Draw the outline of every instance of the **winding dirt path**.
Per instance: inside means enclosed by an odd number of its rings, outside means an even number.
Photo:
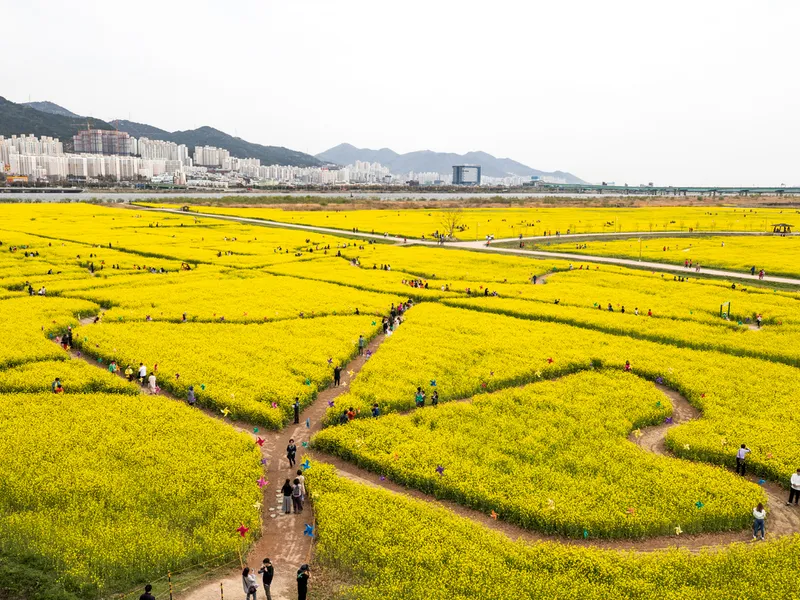
[[[525,529],[449,500],[435,499],[424,493],[381,477],[376,473],[357,466],[333,455],[315,450],[309,453],[316,460],[333,465],[341,476],[356,482],[385,489],[389,491],[431,503],[504,534],[512,540],[523,540],[529,542],[549,541],[568,545],[640,552],[648,552],[674,548],[681,548],[694,552],[723,549],[731,543],[747,541],[752,538],[750,530],[652,537],[639,539],[574,539],[556,535],[548,535]],[[656,385],[657,389],[671,400],[673,408],[673,423],[641,428],[639,438],[632,432],[627,439],[647,451],[678,460],[665,447],[666,432],[671,428],[699,417],[700,413],[679,393],[664,386]],[[767,482],[762,485],[768,497],[767,538],[772,539],[800,532],[800,510],[785,505],[787,493],[775,483]],[[757,484],[758,477],[748,476],[748,480]],[[470,398],[455,402],[472,402]]]
[[[322,419],[328,408],[328,403],[349,389],[349,384],[366,362],[366,351],[364,356],[357,356],[342,370],[342,385],[320,391],[314,403],[302,412],[299,424],[288,425],[283,431],[254,433],[252,424],[224,419],[216,410],[200,409],[208,416],[225,422],[256,439],[257,435],[266,441],[261,450],[266,463],[265,476],[270,483],[264,487],[261,536],[250,549],[245,561],[251,568],[258,568],[263,558],[270,557],[276,573],[271,590],[274,600],[288,600],[295,597],[294,575],[300,564],[312,561],[314,539],[304,534],[307,525],[315,526],[313,507],[308,501],[301,515],[284,515],[281,510],[281,486],[286,478],[294,478],[298,466],[290,468],[284,452],[289,440],[294,439],[300,456],[307,453],[312,459],[333,465],[341,476],[360,483],[429,502],[501,533],[513,540],[532,542],[544,541],[613,550],[648,552],[672,548],[682,548],[692,552],[723,549],[731,543],[751,540],[750,530],[675,536],[664,536],[632,540],[574,539],[531,531],[451,501],[436,499],[417,490],[395,483],[334,456],[304,447],[321,427]],[[673,423],[642,428],[638,438],[632,432],[628,439],[648,452],[671,457],[665,445],[665,434],[670,428],[700,417],[700,413],[678,392],[657,384],[657,389],[670,399],[673,407]],[[786,492],[774,482],[762,484],[768,497],[767,537],[771,539],[800,532],[800,510],[785,505]],[[219,600],[221,583],[226,593],[238,595],[242,583],[239,567],[207,578],[205,583],[176,595],[183,600]],[[380,334],[366,346],[370,354],[376,352],[386,337]],[[73,356],[101,368],[96,362],[73,350]],[[161,394],[181,403],[185,401],[162,390]],[[81,319],[81,324],[91,326],[92,318]],[[758,478],[749,476],[749,480],[756,483]],[[459,402],[470,402],[471,398]]]
[[[282,498],[280,490],[286,477],[293,480],[300,465],[290,468],[285,451],[290,439],[295,439],[298,458],[308,452],[302,443],[308,443],[312,435],[322,428],[322,420],[328,408],[328,402],[349,390],[349,385],[366,363],[367,355],[376,352],[386,337],[380,333],[367,346],[363,356],[357,356],[343,368],[341,377],[342,385],[321,390],[314,402],[300,414],[300,424],[291,424],[281,431],[260,430],[256,435],[252,424],[223,417],[217,410],[198,407],[206,416],[226,423],[241,432],[249,434],[255,442],[259,436],[266,441],[261,448],[262,457],[266,462],[264,478],[270,483],[263,487],[261,536],[251,547],[245,561],[248,566],[257,570],[260,566],[263,558],[269,557],[275,568],[275,576],[271,589],[272,600],[289,600],[297,597],[295,575],[301,564],[312,562],[313,539],[304,534],[306,524],[315,525],[312,502],[306,502],[302,514],[284,515],[281,510]],[[208,578],[206,582],[190,590],[177,592],[176,597],[188,600],[220,600],[220,583],[227,597],[238,597],[242,590],[241,570],[238,566]],[[73,349],[69,351],[72,357],[104,370],[104,365],[96,362],[79,350]],[[184,404],[185,400],[162,389],[158,394]],[[95,317],[87,317],[79,320],[81,325],[91,327]],[[60,337],[55,337],[52,342],[60,344]],[[259,597],[263,599],[263,588],[259,588]],[[119,370],[116,375],[125,378]],[[142,393],[148,393],[143,386]]]

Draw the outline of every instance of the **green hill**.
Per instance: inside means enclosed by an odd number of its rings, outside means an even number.
[[[9,101],[0,96],[0,135],[8,136],[12,135],[33,134],[38,137],[45,136],[57,137],[64,143],[65,148],[71,146],[72,136],[80,130],[86,129],[88,119],[93,128],[102,129],[114,129],[109,123],[98,119],[79,117],[70,117],[41,111],[31,107]]]

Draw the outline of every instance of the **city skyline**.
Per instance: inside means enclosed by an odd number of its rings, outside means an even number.
[[[104,118],[128,118],[174,131],[209,125],[254,142],[282,146],[314,154],[343,142],[370,148],[389,147],[400,152],[426,149],[462,153],[477,149],[517,160],[537,169],[570,171],[588,181],[655,182],[665,185],[710,184],[800,184],[800,169],[791,140],[800,133],[793,105],[800,85],[793,76],[791,27],[800,15],[799,6],[783,1],[768,2],[756,9],[743,2],[678,2],[643,5],[631,2],[495,3],[490,11],[481,3],[407,3],[402,11],[355,0],[331,6],[316,0],[290,6],[240,1],[235,10],[210,3],[157,3],[146,0],[134,12],[115,5],[85,4],[68,11],[39,0],[7,6],[8,22],[37,24],[37,43],[33,46],[23,28],[11,28],[0,44],[8,50],[27,47],[26,68],[5,82],[3,94],[16,101],[51,100],[77,113]],[[204,36],[214,40],[219,53],[197,53],[192,46]],[[151,34],[153,21],[182,24]],[[94,36],[77,35],[84,28]]]

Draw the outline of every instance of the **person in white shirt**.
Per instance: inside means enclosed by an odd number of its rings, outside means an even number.
[[[147,370],[146,366],[141,363],[140,363],[138,371],[138,376],[140,380],[141,383],[144,383],[147,376]]]
[[[154,373],[151,373],[148,379],[149,389],[149,390],[151,394],[156,394],[157,392],[157,388],[156,377]]]
[[[757,507],[753,509],[754,522],[753,527],[753,540],[757,540],[759,531],[762,542],[765,538],[765,522],[766,512],[762,503],[759,503]]]
[[[798,468],[796,473],[791,476],[790,481],[790,494],[789,499],[786,504],[789,505],[794,501],[794,504],[797,505],[800,498],[800,468]]]
[[[746,444],[742,444],[738,450],[736,456],[736,470],[737,474],[745,475],[746,463],[746,456],[752,451],[746,447]]]

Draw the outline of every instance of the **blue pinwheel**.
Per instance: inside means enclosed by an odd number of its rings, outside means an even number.
[[[304,534],[305,536],[314,537],[314,526],[309,524],[305,524]]]

